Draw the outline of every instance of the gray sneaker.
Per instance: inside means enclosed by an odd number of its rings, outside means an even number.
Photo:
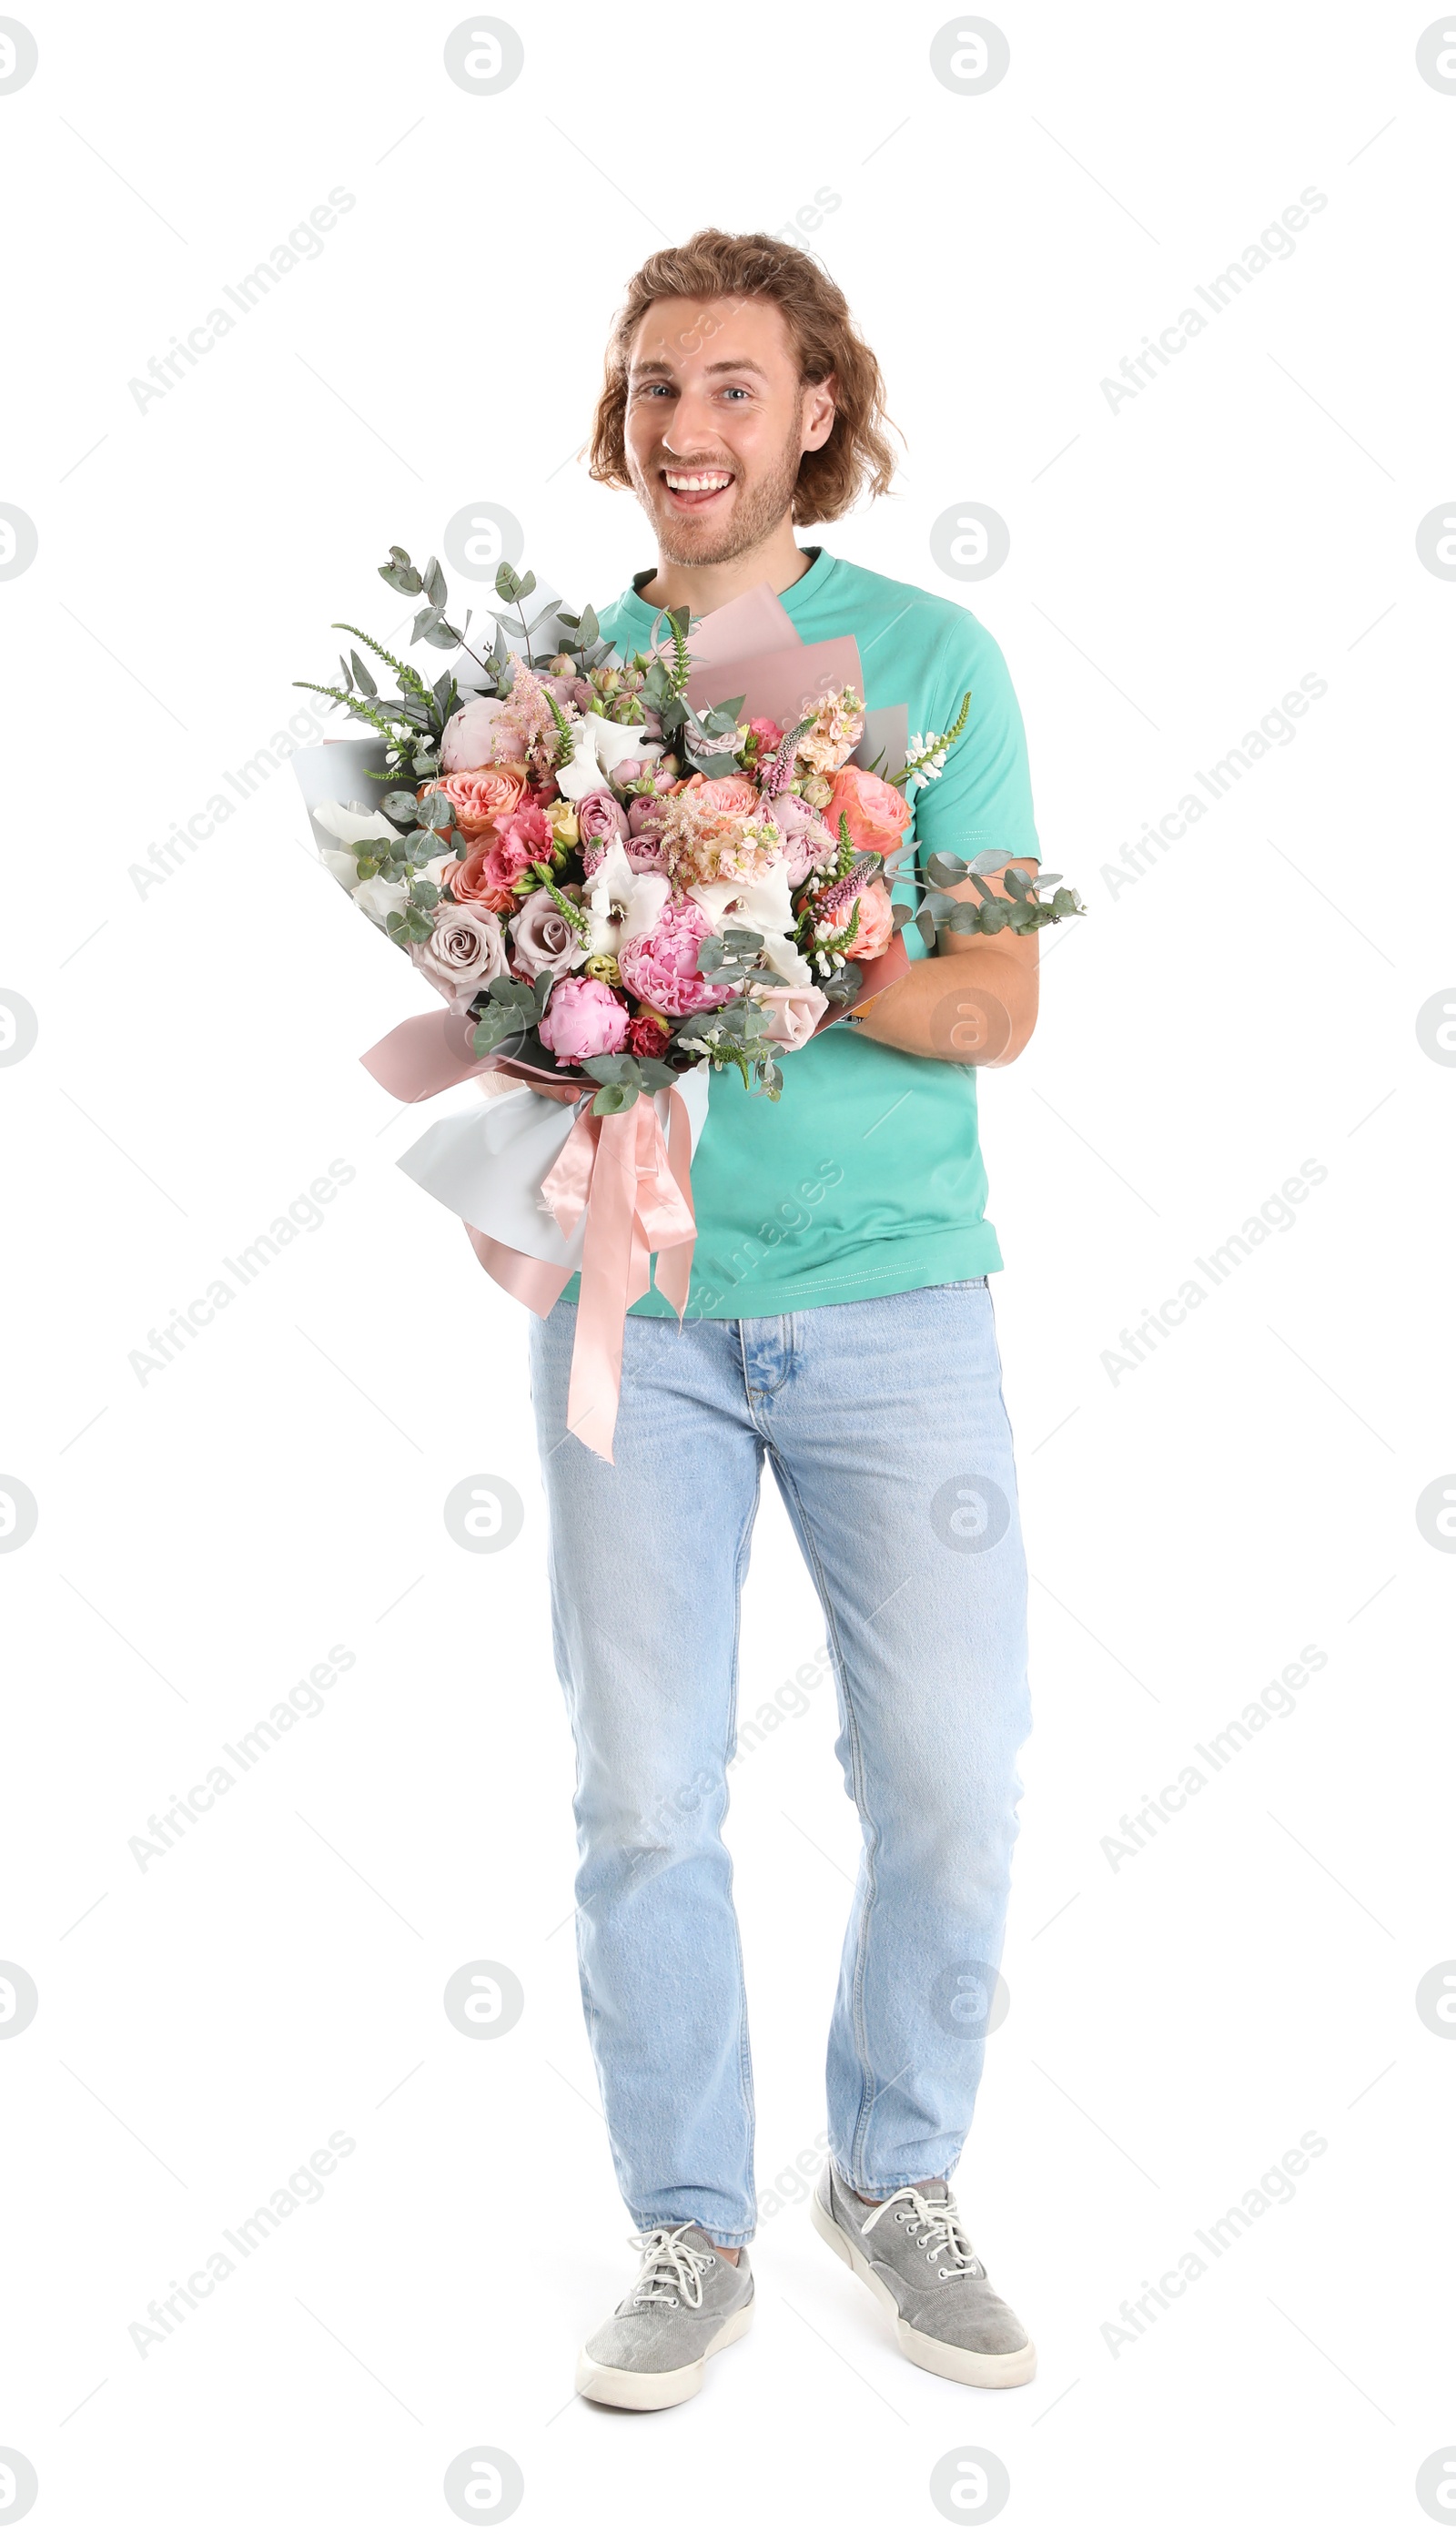
[[[662,2227],[630,2239],[645,2254],[641,2275],[625,2300],[587,2342],[577,2361],[576,2392],[593,2401],[631,2410],[656,2410],[688,2400],[702,2388],[705,2360],[743,2336],[752,2324],[754,2289],[746,2250],[735,2265],[722,2258],[700,2226]]]
[[[945,2180],[926,2181],[871,2207],[841,2181],[828,2164],[810,2206],[815,2228],[895,2320],[898,2342],[905,2355],[922,2368],[966,2385],[998,2388],[1025,2384],[1035,2374],[1035,2351],[1023,2326],[991,2286]]]

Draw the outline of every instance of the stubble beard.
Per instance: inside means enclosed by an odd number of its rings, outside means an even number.
[[[731,563],[769,537],[792,508],[803,455],[796,436],[790,438],[773,468],[750,487],[737,478],[738,495],[731,515],[719,527],[671,513],[662,501],[657,470],[664,462],[655,460],[650,476],[629,456],[628,465],[637,497],[656,530],[661,563],[687,568]]]

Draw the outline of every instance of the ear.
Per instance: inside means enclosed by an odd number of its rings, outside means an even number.
[[[804,452],[815,450],[825,445],[835,422],[837,383],[832,372],[823,382],[806,386],[803,395],[802,447]]]

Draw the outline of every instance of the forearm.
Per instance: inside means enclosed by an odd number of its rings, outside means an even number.
[[[873,1001],[856,1029],[867,1038],[917,1055],[981,1066],[1007,1065],[1022,1052],[1035,1025],[1037,1010],[1037,967],[999,950],[994,941],[953,940],[960,950],[914,963],[908,973]]]

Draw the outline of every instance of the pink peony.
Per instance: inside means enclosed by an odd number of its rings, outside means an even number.
[[[493,728],[504,710],[504,701],[492,697],[476,697],[468,700],[448,721],[443,731],[440,765],[445,774],[479,769],[491,763]]]
[[[588,1057],[620,1050],[626,1041],[630,1021],[628,1009],[604,982],[589,976],[571,974],[558,981],[538,1030],[541,1041],[555,1053],[558,1067],[575,1065]]]
[[[668,901],[652,929],[622,944],[617,954],[623,984],[631,994],[667,1017],[677,1018],[726,1003],[731,989],[705,981],[698,972],[698,950],[705,938],[717,932],[714,923],[696,901]]]

